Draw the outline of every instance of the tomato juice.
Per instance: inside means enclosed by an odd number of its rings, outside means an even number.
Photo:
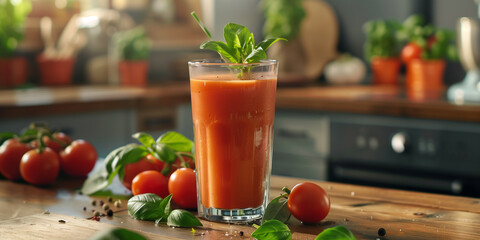
[[[273,138],[273,126],[275,107],[276,81],[276,71],[274,78],[264,79],[231,80],[232,78],[227,75],[210,75],[198,76],[190,79],[193,121],[195,138],[198,188],[201,203],[205,208],[228,209],[244,209],[261,207],[266,201],[270,176]]]

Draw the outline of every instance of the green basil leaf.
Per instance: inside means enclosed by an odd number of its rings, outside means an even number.
[[[168,132],[164,134],[157,139],[157,143],[161,143],[176,151],[181,152],[190,152],[192,148],[193,144],[193,142],[181,134],[176,132],[171,131],[173,132]]]
[[[340,225],[334,227],[323,230],[315,239],[316,240],[356,240],[355,236],[345,227]]]
[[[200,49],[205,49],[212,50],[217,52],[221,55],[223,59],[232,63],[240,63],[238,62],[242,59],[238,59],[235,57],[236,55],[234,50],[229,48],[227,44],[223,42],[219,41],[205,41],[207,42],[203,42],[200,46]]]
[[[157,143],[155,146],[155,150],[158,155],[159,158],[158,159],[168,164],[171,164],[176,160],[177,156],[174,150],[170,148],[166,145],[162,143]]]
[[[99,232],[89,239],[92,240],[145,240],[147,239],[143,236],[135,232],[126,229],[120,228],[109,228],[111,229],[106,229]]]
[[[116,170],[110,174],[110,179],[114,179],[112,178],[118,173],[121,181],[123,181],[124,171],[124,167],[126,164],[138,162],[141,158],[145,157],[149,152],[147,148],[145,146],[141,146],[136,144],[132,144],[122,150],[114,159],[111,165],[112,169]]]
[[[4,133],[0,133],[0,145],[4,144],[2,143],[5,142],[7,140],[15,137],[15,133],[9,132],[2,132]]]
[[[170,214],[172,210],[171,207],[171,202],[172,194],[170,194],[162,200],[159,205],[158,209],[163,212],[163,216],[155,221],[156,223],[157,224],[162,222],[166,222],[168,217]]]
[[[154,139],[150,134],[142,132],[139,132],[132,135],[132,137],[136,139],[140,142],[145,146],[147,147],[151,147],[155,144],[155,140]]]
[[[267,58],[266,52],[260,47],[259,47],[255,49],[245,58],[244,63],[250,63],[259,62],[259,61]]]
[[[176,209],[172,211],[168,217],[167,221],[167,225],[169,226],[182,227],[192,227],[203,226],[201,222],[190,212],[185,210],[177,209]]]
[[[284,38],[268,38],[270,39],[266,39],[261,42],[257,45],[256,44],[256,48],[260,47],[264,50],[266,51],[270,46],[276,42],[281,40],[286,41],[288,41]]]
[[[108,180],[108,173],[103,169],[102,169],[93,173],[87,178],[82,187],[80,191],[84,194],[86,195],[90,195],[95,193],[105,188],[110,184]]]
[[[251,236],[260,240],[287,240],[291,239],[292,235],[292,234],[288,226],[280,221],[274,219],[265,222],[257,229],[253,232]]]
[[[148,194],[143,194],[137,195],[129,199],[127,205],[128,211],[130,216],[136,219],[143,220],[148,220],[153,221],[164,217],[164,209],[161,209],[162,198],[155,194],[151,193],[146,193]]]
[[[127,200],[132,196],[130,195],[126,195],[116,194],[114,193],[110,190],[101,190],[94,193],[89,195],[89,196],[102,197],[111,197],[115,199]]]
[[[262,223],[269,220],[275,219],[285,223],[290,219],[291,214],[288,208],[287,203],[288,202],[286,198],[282,196],[279,196],[271,201],[267,206],[264,216],[262,220]]]
[[[105,167],[107,172],[110,173],[113,171],[112,164],[116,157],[120,154],[122,150],[130,146],[128,145],[126,145],[118,148],[109,153],[105,159],[104,162]]]

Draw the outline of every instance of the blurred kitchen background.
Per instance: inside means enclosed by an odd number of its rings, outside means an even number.
[[[375,20],[393,20],[402,25],[407,18],[415,15],[423,17],[423,24],[450,31],[455,49],[457,22],[462,16],[478,20],[478,6],[475,0],[244,0],[143,0],[136,1],[118,0],[0,0],[0,122],[0,132],[18,132],[32,121],[42,121],[73,136],[90,140],[98,149],[102,157],[115,148],[133,141],[130,135],[138,131],[145,131],[157,136],[168,130],[177,130],[193,140],[190,105],[185,101],[155,103],[156,90],[189,86],[187,60],[217,57],[216,53],[199,49],[199,44],[208,39],[189,14],[195,10],[211,31],[215,40],[223,40],[223,26],[229,21],[247,26],[255,35],[257,40],[281,31],[291,38],[288,44],[281,44],[268,53],[280,60],[279,89],[319,87],[328,89],[332,87],[372,86],[377,85],[365,48],[367,37],[366,23]],[[375,112],[346,112],[331,110],[308,110],[289,107],[276,110],[273,174],[463,195],[480,196],[480,151],[476,145],[480,140],[480,124],[474,121],[390,116]],[[151,94],[147,105],[129,104],[111,109],[88,105],[89,96],[118,100],[118,95],[142,97],[138,94]],[[463,80],[468,69],[459,61],[446,60],[446,67],[441,82],[445,89]],[[471,99],[448,99],[445,94],[433,95],[434,100],[442,103],[436,108],[441,116],[442,106],[476,106],[478,102],[474,95]],[[392,85],[404,89],[406,84],[407,66],[401,65]],[[351,62],[352,66],[337,70],[328,64],[340,59]],[[428,98],[420,97],[411,99],[412,104],[422,105]],[[267,21],[280,22],[267,32]],[[59,100],[73,98],[57,104],[53,93],[62,95]],[[78,97],[68,96],[78,88],[82,90]],[[403,93],[398,97],[409,102],[407,94]],[[403,46],[396,46],[398,57]],[[283,64],[292,61],[299,64]]]

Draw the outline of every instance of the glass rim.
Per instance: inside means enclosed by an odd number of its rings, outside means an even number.
[[[188,65],[191,66],[269,66],[274,65],[278,63],[278,61],[273,59],[268,59],[260,60],[260,62],[252,63],[232,63],[226,62],[222,59],[218,58],[210,58],[206,59],[197,59],[188,61]]]

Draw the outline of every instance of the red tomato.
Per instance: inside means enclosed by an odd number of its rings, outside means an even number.
[[[328,215],[330,208],[330,201],[329,197],[323,188],[313,183],[307,182],[298,184],[294,187],[289,195],[287,205],[292,215],[301,221],[305,223],[313,223],[318,222],[322,220]]]
[[[419,46],[414,42],[410,42],[409,44],[405,45],[402,49],[401,54],[401,58],[404,63],[409,63],[411,60],[420,58],[422,53],[422,48]]]
[[[96,150],[93,145],[88,142],[84,140],[75,140],[63,151],[60,153],[60,157],[61,167],[63,171],[69,175],[74,176],[82,177],[87,176],[90,171],[94,168],[98,155]]]
[[[157,159],[153,156],[153,155],[149,154],[144,158],[140,159],[138,162],[134,163],[130,163],[126,165],[124,170],[125,172],[123,181],[123,185],[128,189],[131,190],[132,184],[132,180],[133,180],[135,176],[144,171],[150,170],[154,170],[161,171],[163,168],[164,164],[165,163]]]
[[[28,145],[20,142],[16,139],[10,139],[5,141],[0,148],[0,173],[8,179],[13,180],[17,180],[21,178],[20,169],[20,162],[23,155],[31,149]]]
[[[175,171],[170,177],[168,184],[168,189],[172,196],[173,201],[183,208],[192,209],[197,207],[196,176],[194,170],[189,168],[180,168]]]
[[[20,165],[20,169],[21,175],[25,181],[32,184],[39,185],[43,185],[51,183],[57,178],[59,172],[60,166],[60,161],[57,153],[48,147],[44,149],[41,154],[38,149],[31,150],[24,154],[21,160]]]
[[[132,183],[132,191],[134,195],[137,195],[147,193],[153,193],[163,198],[168,196],[168,178],[163,175],[159,172],[154,170],[150,170],[139,173],[133,180]]]
[[[63,143],[63,145],[56,141],[52,139],[47,136],[43,136],[42,139],[46,146],[50,148],[56,152],[59,153],[65,148],[64,146],[67,146],[72,143],[72,139],[67,135],[65,133],[59,132],[58,133],[54,133],[52,137],[57,140]],[[34,140],[30,143],[34,149],[38,147],[38,140]]]

